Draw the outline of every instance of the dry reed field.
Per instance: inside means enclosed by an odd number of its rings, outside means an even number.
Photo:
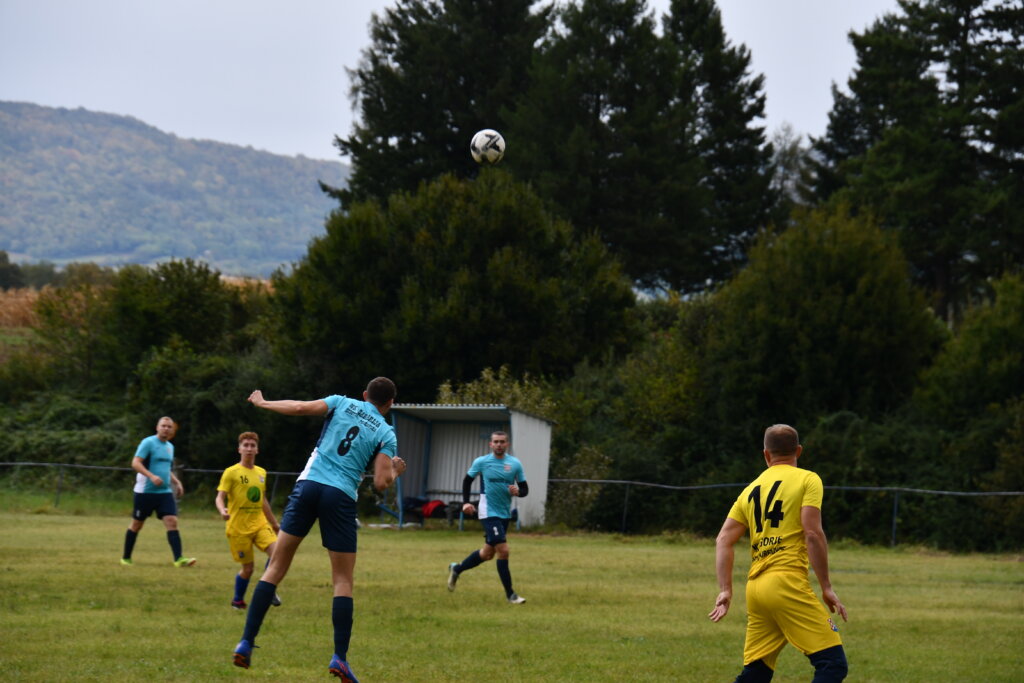
[[[18,328],[31,327],[35,321],[33,307],[39,296],[39,292],[31,288],[18,288],[20,289],[0,290],[0,328]]]

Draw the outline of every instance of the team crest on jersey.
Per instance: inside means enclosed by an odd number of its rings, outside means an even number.
[[[831,617],[828,617],[828,622],[832,631],[837,632],[839,631],[838,627]]]
[[[265,477],[261,476],[259,478],[260,483],[265,483]]]
[[[504,467],[504,471],[506,472],[510,472],[511,470],[512,469],[510,464],[505,464]]]

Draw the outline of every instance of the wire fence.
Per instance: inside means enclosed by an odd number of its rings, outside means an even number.
[[[124,479],[103,478],[99,473],[108,473],[119,477],[123,474],[130,474],[130,481],[134,484],[136,471],[130,467],[38,462],[0,462],[0,467],[23,468],[57,468],[53,483],[54,489],[53,507],[59,507],[62,495],[74,486],[66,475],[66,470],[98,473],[91,480],[92,485],[105,487],[124,484]],[[187,475],[198,475],[198,483],[195,476],[190,476],[184,481],[189,498],[207,495],[211,509],[223,469],[214,469],[175,467],[173,472],[181,479]],[[267,470],[269,486],[266,496],[268,502],[273,508],[279,491],[287,498],[294,482],[300,476],[300,471],[279,471]],[[385,514],[396,519],[400,526],[405,522],[401,504],[401,479],[391,493],[374,497],[373,507]],[[30,483],[38,486],[44,483],[39,481]],[[364,479],[372,479],[372,475],[364,475]]]
[[[901,496],[906,494],[968,498],[991,497],[1015,497],[1024,496],[1024,491],[952,491],[890,486],[824,486],[826,490],[861,492],[874,492],[892,495],[890,545],[897,546],[897,534]],[[747,483],[728,483],[680,486],[626,480],[553,478],[548,483],[624,486],[620,532],[626,533],[628,528],[631,488],[649,488],[680,492],[720,489],[741,490]],[[26,467],[56,468],[54,507],[59,507],[61,496],[66,488],[65,469],[116,472],[135,474],[131,467],[122,467],[59,463],[21,462],[0,462],[0,466],[19,468]],[[198,474],[206,479],[204,488],[215,491],[216,483],[209,485],[215,476],[218,481],[223,469],[181,468],[174,471],[178,474]],[[282,478],[297,478],[300,472],[268,471],[267,475],[273,475],[267,498],[272,506]],[[385,510],[401,521],[401,491],[397,495],[395,511]]]
[[[901,494],[914,494],[962,497],[989,497],[1024,496],[1024,491],[975,492],[935,490],[905,487],[871,486],[823,486],[828,490],[844,491],[875,492],[892,494],[892,508],[890,545],[897,546],[897,530],[899,515]],[[608,484],[625,486],[620,531],[626,534],[628,526],[630,487],[642,487],[683,492],[716,489],[727,489],[742,490],[748,483],[728,483],[685,486],[677,486],[637,481],[604,479],[600,480],[560,478],[551,478],[548,483]]]
[[[102,466],[77,464],[28,462],[0,462],[0,466],[57,468],[57,473],[54,503],[54,507],[59,507],[60,500],[65,484],[65,468],[76,470],[86,470],[131,473],[134,477],[135,471],[129,467]],[[298,477],[299,472],[284,472],[268,471],[267,475],[274,475],[271,491],[268,495],[268,500],[273,501],[278,485],[278,475]],[[192,468],[175,468],[175,474],[189,473],[210,474],[219,477],[224,471],[219,470]]]

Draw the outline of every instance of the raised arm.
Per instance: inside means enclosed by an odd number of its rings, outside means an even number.
[[[716,572],[719,589],[714,608],[708,615],[713,622],[717,622],[726,616],[731,605],[732,593],[732,576],[734,557],[734,546],[747,531],[747,527],[734,519],[727,517],[716,539]]]
[[[837,613],[847,622],[847,611],[832,588],[829,573],[827,540],[822,527],[820,508],[812,506],[801,506],[801,522],[803,526],[809,561],[821,588],[823,601],[833,613]]]
[[[325,415],[328,411],[327,403],[321,399],[310,401],[284,400],[277,400],[271,401],[264,398],[261,390],[254,390],[247,400],[255,406],[285,415]]]

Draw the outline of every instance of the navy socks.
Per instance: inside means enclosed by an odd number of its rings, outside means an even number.
[[[260,580],[255,587],[247,613],[246,622],[242,638],[251,644],[255,644],[255,640],[267,612],[271,605],[276,589],[276,585]]]
[[[126,532],[124,544],[123,558],[130,559],[132,555],[133,550],[137,537],[138,533],[129,529]]]
[[[456,570],[460,573],[466,570],[479,566],[483,561],[478,550],[476,550],[464,559]]]
[[[497,572],[499,576],[507,597],[511,596],[513,592],[510,571],[508,565],[508,560],[500,559],[496,561]]]
[[[241,575],[236,574],[235,581],[235,588],[234,601],[237,602],[243,601],[250,579],[243,578]]]
[[[334,628],[334,640],[335,654],[343,661],[347,661],[347,652],[350,642],[353,620],[354,605],[352,597],[337,596],[332,599],[332,620]]]
[[[173,559],[176,560],[182,556],[182,546],[179,532],[177,529],[172,531],[167,531],[167,538],[173,554]]]

